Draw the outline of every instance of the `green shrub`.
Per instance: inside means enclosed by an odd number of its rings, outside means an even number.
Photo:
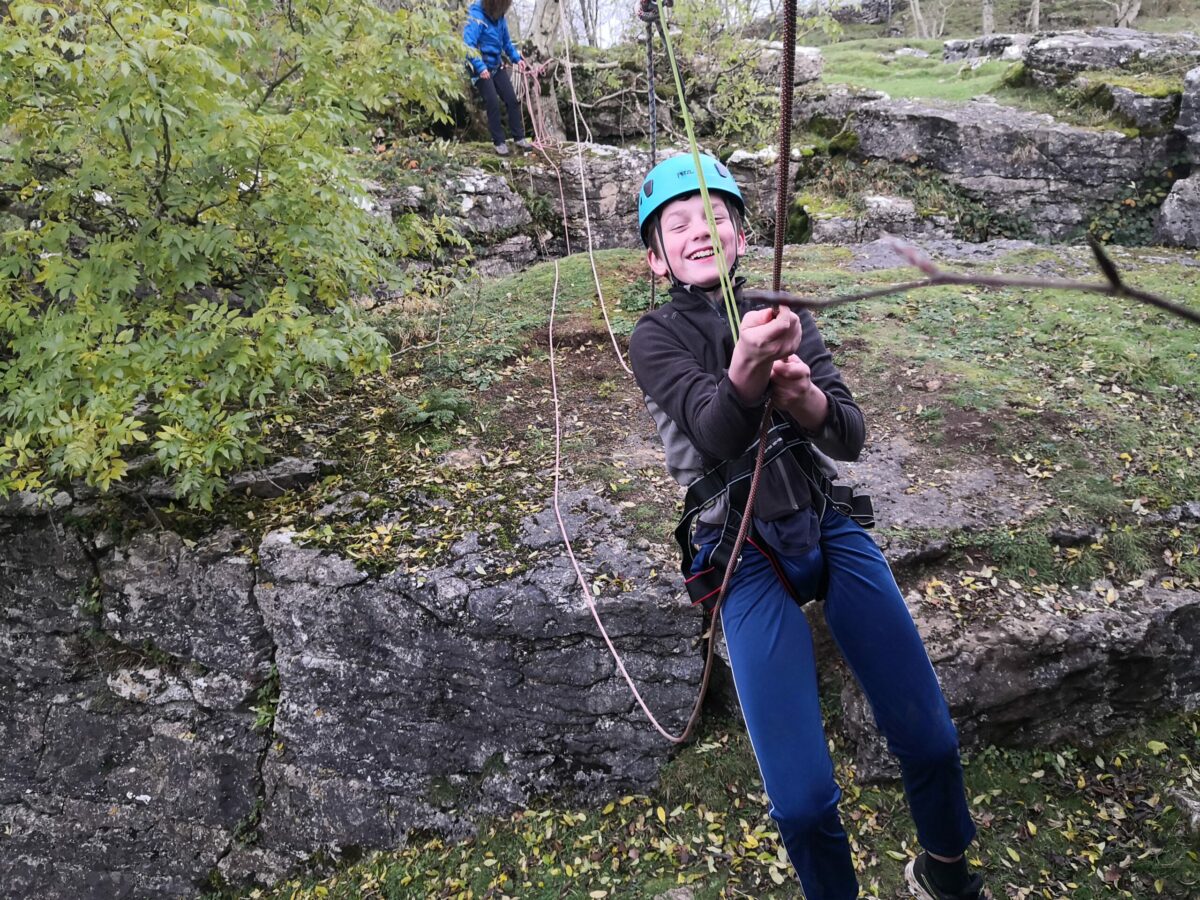
[[[282,5],[255,0],[179,5],[166,2],[65,4],[17,0],[0,10],[0,296],[0,492],[43,490],[74,477],[105,489],[126,475],[128,457],[150,451],[188,501],[207,507],[228,471],[262,456],[261,425],[266,403],[321,385],[333,369],[360,373],[387,365],[386,343],[359,318],[351,298],[383,282],[398,280],[393,260],[422,252],[439,239],[440,224],[376,216],[355,167],[353,142],[365,135],[367,117],[396,106],[432,119],[444,118],[456,82],[459,41],[448,16],[433,3],[388,14],[366,0],[304,0]]]

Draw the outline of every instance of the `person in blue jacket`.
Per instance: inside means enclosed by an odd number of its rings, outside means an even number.
[[[464,43],[476,52],[467,58],[472,74],[472,82],[477,88],[484,102],[490,135],[497,153],[502,156],[507,155],[508,150],[500,112],[500,100],[504,102],[513,139],[518,148],[528,151],[533,147],[526,139],[522,114],[504,62],[505,57],[523,72],[528,66],[510,38],[505,16],[513,0],[476,0],[468,9],[468,18],[463,34]]]

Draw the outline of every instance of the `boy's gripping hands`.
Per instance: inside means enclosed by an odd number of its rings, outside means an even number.
[[[729,377],[740,398],[748,404],[759,401],[770,385],[777,405],[793,416],[801,427],[816,431],[825,419],[828,403],[827,395],[812,383],[809,367],[796,354],[802,338],[802,328],[799,318],[789,307],[777,309],[768,308],[747,312],[742,319],[739,339],[735,346],[729,369]]]
[[[729,370],[729,379],[744,403],[753,404],[759,402],[771,381],[772,366],[776,361],[786,359],[798,349],[802,335],[800,320],[792,310],[785,307],[777,311],[771,308],[749,311],[742,317],[739,338],[734,348]]]
[[[829,400],[825,393],[811,381],[810,367],[798,356],[792,353],[787,359],[774,361],[772,368],[771,381],[776,405],[788,412],[802,428],[814,432],[819,431],[826,418]]]

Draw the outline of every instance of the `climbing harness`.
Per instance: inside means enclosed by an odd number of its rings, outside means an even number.
[[[723,579],[722,574],[736,553],[735,569],[741,563],[737,537],[743,527],[749,483],[754,475],[754,448],[753,446],[738,458],[721,463],[690,484],[685,494],[683,514],[673,533],[681,554],[681,570],[693,606],[700,605],[709,613],[715,611]],[[870,497],[845,485],[835,484],[824,470],[808,438],[799,433],[793,425],[776,412],[766,438],[762,464],[764,469],[785,454],[792,454],[813,489],[811,493],[821,504],[815,511],[820,520],[829,505],[865,528],[874,527],[874,516]],[[700,514],[721,500],[725,500],[725,515],[717,542],[707,558],[707,567],[694,574],[695,548],[693,536]],[[765,541],[758,540],[752,520],[746,540],[767,558],[784,588],[800,604],[823,597],[824,583],[814,597],[801,597],[785,575],[775,553]]]

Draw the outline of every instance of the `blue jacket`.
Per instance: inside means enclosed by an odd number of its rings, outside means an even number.
[[[482,75],[484,70],[494,71],[500,67],[503,53],[513,63],[521,61],[521,56],[511,40],[505,18],[495,22],[485,13],[482,2],[478,0],[468,9],[468,19],[463,34],[463,43],[478,51],[479,56],[468,57],[468,61],[476,78]]]

